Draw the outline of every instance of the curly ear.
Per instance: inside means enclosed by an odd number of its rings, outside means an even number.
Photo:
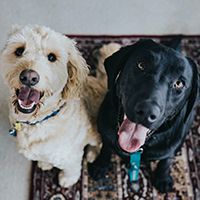
[[[106,59],[105,60],[104,64],[105,68],[108,78],[108,89],[111,89],[114,84],[115,80],[119,73],[123,68],[128,58],[128,57],[132,50],[134,46],[135,45],[131,45],[129,46],[123,47],[118,51],[116,52]]]
[[[72,97],[76,97],[80,96],[80,93],[81,89],[83,86],[89,72],[89,69],[87,64],[85,60],[82,56],[80,52],[76,47],[76,42],[71,39],[67,38],[68,40],[67,48],[68,54],[68,61],[66,65],[67,65],[68,73],[68,79],[67,83],[64,88],[62,94],[64,99],[70,96]]]
[[[193,73],[192,87],[188,100],[188,101],[186,113],[184,122],[185,121],[186,121],[192,110],[193,110],[197,103],[200,99],[199,92],[200,94],[200,79],[197,67],[197,65],[192,59],[187,57],[187,59],[193,71]]]

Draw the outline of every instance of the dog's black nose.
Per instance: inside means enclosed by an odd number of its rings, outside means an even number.
[[[23,70],[20,74],[19,78],[22,84],[29,86],[33,86],[37,84],[38,83],[40,78],[38,73],[36,71],[29,69],[30,70],[26,69],[28,70]]]
[[[160,110],[159,106],[152,102],[144,101],[142,102],[140,102],[136,104],[135,109],[135,113],[136,117],[139,122],[146,122],[150,124],[152,124],[152,123],[157,121],[159,118],[161,114],[161,110]]]

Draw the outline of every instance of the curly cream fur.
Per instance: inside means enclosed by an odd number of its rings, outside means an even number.
[[[38,166],[44,170],[48,170],[54,167],[61,169],[59,176],[59,181],[62,187],[67,187],[73,185],[79,179],[81,168],[81,164],[85,146],[90,145],[87,157],[88,161],[92,162],[100,151],[101,145],[101,140],[96,127],[96,116],[100,105],[106,92],[105,78],[87,76],[89,71],[86,62],[76,47],[76,43],[71,39],[46,27],[33,25],[22,27],[15,27],[11,32],[1,56],[1,64],[2,72],[6,82],[10,89],[10,97],[9,101],[10,111],[10,119],[11,125],[17,121],[28,121],[32,122],[39,121],[65,103],[67,103],[56,116],[33,126],[26,124],[21,124],[21,130],[19,130],[16,139],[19,152],[31,160],[39,161]],[[30,114],[24,114],[18,111],[14,103],[17,97],[15,91],[22,86],[19,77],[20,73],[26,69],[36,70],[40,77],[40,81],[33,87],[44,93],[36,110]],[[26,47],[22,57],[18,58],[14,53],[16,49],[21,46]],[[58,60],[54,63],[48,62],[47,55],[52,52],[57,56]]]

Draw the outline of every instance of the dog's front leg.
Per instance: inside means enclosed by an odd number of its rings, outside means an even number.
[[[69,187],[73,185],[79,180],[81,173],[81,169],[82,157],[79,158],[81,159],[78,159],[70,161],[70,163],[66,163],[66,167],[65,165],[63,169],[59,174],[59,182],[60,186],[61,186],[65,188]]]
[[[172,163],[172,158],[167,158],[160,161],[159,162],[155,171],[153,179],[153,184],[159,191],[163,193],[172,191],[173,187],[173,180],[170,174],[170,167]]]
[[[103,145],[100,153],[96,160],[92,163],[88,163],[88,169],[89,173],[94,180],[97,180],[103,177],[104,177],[105,173],[107,172],[108,168],[111,163],[110,161],[111,157],[112,151],[108,143],[107,142],[103,142]]]

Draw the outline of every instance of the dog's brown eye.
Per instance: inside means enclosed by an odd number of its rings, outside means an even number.
[[[143,62],[139,62],[138,61],[137,66],[140,70],[144,71],[145,67],[145,64]]]
[[[24,47],[20,47],[16,49],[15,52],[14,52],[17,57],[21,57],[22,56],[25,49]]]
[[[55,62],[57,59],[56,55],[54,53],[50,53],[49,55],[48,53],[48,60],[51,62]]]
[[[180,80],[178,80],[174,82],[173,87],[178,90],[183,88],[184,86],[184,82]]]

